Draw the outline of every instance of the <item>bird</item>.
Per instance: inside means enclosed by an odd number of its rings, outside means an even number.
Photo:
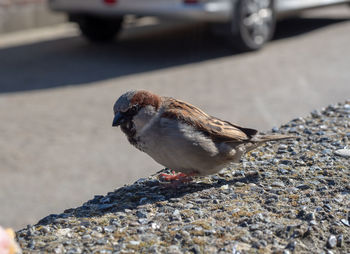
[[[217,173],[232,163],[238,163],[243,155],[267,142],[272,141],[294,138],[294,136],[278,134],[265,135],[259,134],[257,130],[250,128],[245,128],[209,115],[200,109],[186,102],[169,97],[161,96],[145,90],[132,90],[124,93],[117,99],[113,107],[114,115],[112,126],[121,128],[130,143],[139,150],[147,154],[160,164],[172,170],[173,174],[159,174],[162,179],[168,181],[180,180],[186,181],[194,176],[205,176]]]
[[[7,229],[5,229],[0,226],[0,254],[18,254],[22,253],[22,252],[18,245],[15,241],[14,238],[15,238],[15,234],[13,230],[9,228]]]

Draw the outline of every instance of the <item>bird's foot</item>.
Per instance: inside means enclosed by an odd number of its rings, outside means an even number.
[[[172,174],[161,173],[158,178],[164,181],[178,181],[183,183],[186,182],[190,182],[194,179],[191,177],[196,175],[195,173],[187,174],[181,172],[176,174],[175,171],[172,171]]]

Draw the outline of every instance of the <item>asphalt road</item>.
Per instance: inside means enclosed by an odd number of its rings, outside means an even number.
[[[33,224],[46,215],[61,212],[67,208],[78,206],[98,194],[103,194],[139,178],[154,173],[162,168],[145,155],[130,146],[120,130],[111,127],[113,103],[118,96],[129,89],[147,89],[162,95],[172,96],[190,102],[211,114],[244,126],[267,130],[300,116],[304,116],[314,109],[349,99],[350,95],[350,9],[342,6],[318,11],[312,11],[302,18],[285,21],[279,24],[276,38],[260,52],[239,54],[233,51],[221,38],[209,36],[203,27],[198,25],[182,26],[158,25],[128,29],[123,35],[119,43],[100,46],[91,45],[81,38],[74,26],[67,25],[0,36],[0,224],[18,229],[28,224]]]

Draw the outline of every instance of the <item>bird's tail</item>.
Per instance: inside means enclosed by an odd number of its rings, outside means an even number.
[[[272,134],[262,135],[258,134],[254,136],[250,139],[250,141],[260,143],[265,143],[265,142],[281,140],[286,139],[293,139],[298,137],[291,135],[276,134]]]

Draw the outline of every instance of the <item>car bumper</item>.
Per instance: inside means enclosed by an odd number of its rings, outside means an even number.
[[[179,18],[212,22],[224,22],[229,21],[233,13],[232,8],[232,0],[200,0],[199,3],[186,4],[181,0],[118,0],[116,4],[107,4],[102,0],[50,0],[49,5],[52,10],[70,13],[90,14],[99,15],[125,15],[130,14],[144,16],[158,16],[172,18]]]

